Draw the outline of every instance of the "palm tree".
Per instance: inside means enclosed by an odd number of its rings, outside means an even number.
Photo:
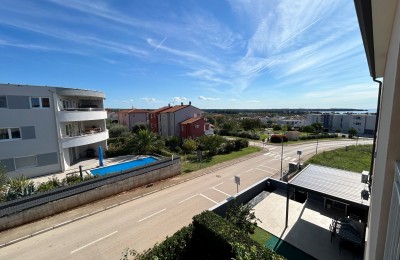
[[[147,129],[141,129],[134,135],[133,140],[134,151],[138,151],[139,154],[150,154],[154,152],[157,148],[157,137],[154,133]]]
[[[9,180],[6,186],[7,186],[7,190],[6,194],[7,200],[11,200],[30,195],[34,192],[34,182],[26,178],[25,176],[21,175],[21,176],[16,178],[10,179]]]

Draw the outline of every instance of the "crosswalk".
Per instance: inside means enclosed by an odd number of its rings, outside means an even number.
[[[281,160],[281,154],[279,153],[273,152],[269,152],[264,154],[266,156],[268,156],[272,158],[272,160]],[[284,155],[283,158],[284,161],[293,162],[297,162],[298,160],[298,158],[287,156]]]

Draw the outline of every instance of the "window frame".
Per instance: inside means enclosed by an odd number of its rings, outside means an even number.
[[[21,128],[19,127],[9,127],[5,128],[0,128],[0,130],[5,130],[3,129],[7,130],[8,138],[6,139],[0,139],[0,142],[4,142],[20,140],[22,139],[22,135]],[[19,138],[13,138],[13,134],[12,129],[18,129],[19,134]]]
[[[50,97],[40,96],[31,96],[30,99],[30,105],[31,109],[46,109],[51,108],[51,101]],[[39,106],[33,106],[32,101],[32,99],[38,99],[39,103]],[[48,99],[48,106],[43,106],[43,99]]]
[[[0,95],[0,98],[4,97],[5,99],[5,107],[0,106],[0,109],[7,109],[8,107],[8,99],[6,95]]]

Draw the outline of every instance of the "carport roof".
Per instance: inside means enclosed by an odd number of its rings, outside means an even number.
[[[368,207],[370,202],[367,200],[362,199],[361,194],[362,190],[368,190],[368,185],[361,182],[361,174],[359,173],[338,169],[310,164],[293,178],[289,183],[292,186],[304,189],[311,192],[315,192],[321,195],[342,201],[352,205],[358,205],[364,207]]]

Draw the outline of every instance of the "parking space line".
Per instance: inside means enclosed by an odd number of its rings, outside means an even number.
[[[196,194],[183,200],[177,203],[179,204],[184,202],[197,196],[198,195],[200,194]]]
[[[156,215],[160,213],[161,213],[167,209],[163,209],[159,211],[148,216],[144,218],[139,220],[138,223],[143,221]]]
[[[96,240],[81,247],[77,249],[70,252],[70,254],[73,254],[78,251],[85,248],[98,242],[104,239],[117,233],[119,231],[115,231],[111,233]]]
[[[232,196],[231,195],[224,192],[214,187],[211,189],[213,189],[219,192],[228,196]]]
[[[223,184],[223,182],[220,183],[212,187],[213,188],[217,187]]]
[[[200,193],[199,195],[207,199],[216,204],[217,204],[219,203],[206,196]]]

